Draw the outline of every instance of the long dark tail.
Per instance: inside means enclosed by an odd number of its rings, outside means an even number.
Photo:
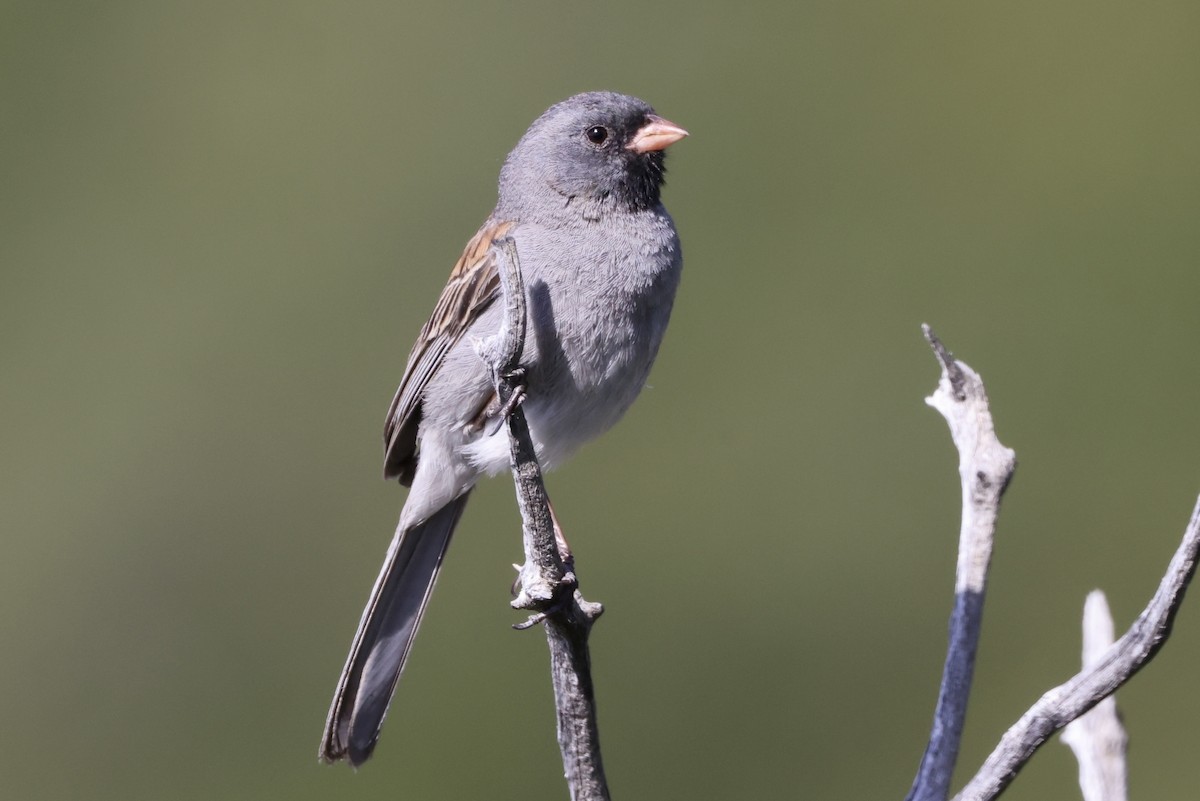
[[[453,532],[468,499],[469,490],[417,526],[397,532],[363,614],[331,705],[319,753],[321,759],[329,763],[345,758],[356,767],[369,758],[375,746],[395,688],[425,610]]]

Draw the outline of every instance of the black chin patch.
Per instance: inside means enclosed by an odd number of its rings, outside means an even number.
[[[665,179],[665,154],[659,150],[643,154],[635,155],[628,166],[624,180],[620,182],[617,193],[620,201],[632,210],[643,210],[659,204],[661,187]]]

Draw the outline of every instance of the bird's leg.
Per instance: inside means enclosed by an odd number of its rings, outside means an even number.
[[[511,394],[499,407],[496,412],[495,422],[488,436],[493,435],[499,431],[511,414],[527,397],[527,386],[525,380],[525,371],[523,367],[517,367],[508,377],[512,382],[513,389]]]
[[[563,564],[564,581],[571,582],[575,581],[573,570],[574,566],[573,555],[571,551],[551,502],[547,499],[547,505],[551,518],[556,545]],[[521,587],[521,578],[522,566],[514,563],[513,567],[519,574],[510,587],[511,594],[515,597],[519,594]]]
[[[563,532],[562,528],[553,507],[552,503],[547,498],[547,505],[552,521],[554,534],[560,557],[567,573],[573,573],[573,554]]]

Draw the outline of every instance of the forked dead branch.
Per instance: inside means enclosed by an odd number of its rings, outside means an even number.
[[[963,491],[963,516],[955,600],[947,658],[930,740],[908,798],[923,801],[945,801],[961,737],[981,619],[983,597],[1000,499],[1016,464],[1011,452],[996,440],[982,380],[967,365],[953,358],[926,325],[925,333],[943,368],[938,390],[927,401],[946,417],[959,456]],[[1079,718],[1127,681],[1158,652],[1168,637],[1187,586],[1195,572],[1200,539],[1200,503],[1198,499],[1183,538],[1153,598],[1126,633],[1100,655],[1094,656],[1074,678],[1046,692],[1005,734],[983,765],[954,801],[985,801],[998,797],[1037,750],[1052,734]]]

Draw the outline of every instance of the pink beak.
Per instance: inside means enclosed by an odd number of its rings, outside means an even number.
[[[626,147],[638,153],[644,153],[663,150],[672,144],[688,136],[688,132],[679,126],[654,114],[649,114],[646,119],[646,123],[635,133],[632,139]]]

